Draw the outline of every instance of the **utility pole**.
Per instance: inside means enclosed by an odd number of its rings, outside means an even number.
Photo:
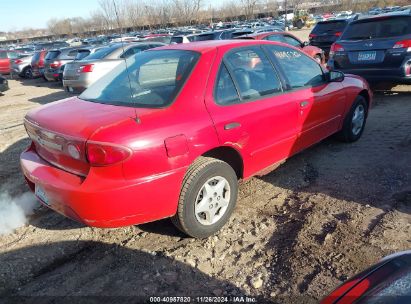
[[[285,26],[285,30],[287,30],[287,20],[288,22],[287,17],[287,0],[284,0],[285,17],[285,21],[284,22]]]

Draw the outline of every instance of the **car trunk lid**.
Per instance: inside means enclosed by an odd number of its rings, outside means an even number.
[[[25,116],[25,124],[26,130],[34,145],[37,152],[42,158],[55,166],[72,173],[82,176],[86,176],[89,170],[90,166],[86,158],[86,143],[89,137],[100,128],[106,128],[115,124],[119,123],[123,120],[132,119],[135,117],[135,108],[108,105],[85,101],[74,97],[53,103],[31,111]]]

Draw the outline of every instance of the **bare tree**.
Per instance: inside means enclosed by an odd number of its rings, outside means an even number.
[[[246,18],[248,20],[254,17],[254,13],[258,0],[241,0],[242,7]]]

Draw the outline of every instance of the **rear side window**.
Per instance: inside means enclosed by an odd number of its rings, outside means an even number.
[[[163,50],[159,51],[142,52],[139,56],[132,56],[122,62],[110,72],[92,85],[80,95],[81,99],[105,104],[154,108],[163,107],[172,103],[183,86],[194,67],[200,55],[199,53],[190,51],[174,50]]]
[[[132,47],[125,51],[120,57],[121,58],[127,58],[133,55],[141,52],[150,48],[148,45],[143,45],[145,46]]]
[[[54,59],[58,57],[60,53],[60,51],[50,51],[46,54],[45,59],[46,60],[50,60]]]
[[[312,32],[314,34],[321,34],[328,33],[332,34],[337,32],[341,32],[345,29],[347,22],[345,21],[329,21],[327,22],[319,22],[314,28]]]
[[[171,43],[176,43],[178,44],[183,43],[183,37],[172,37],[171,39]]]
[[[79,50],[76,55],[75,58],[75,60],[80,60],[84,58],[90,54],[90,51],[88,50]]]
[[[8,58],[7,55],[7,53],[5,52],[0,52],[0,59],[3,59]]]
[[[118,49],[114,47],[105,47],[101,49],[100,49],[92,54],[91,54],[84,58],[83,59],[87,60],[98,59],[102,59],[106,57],[116,50]]]
[[[270,62],[261,49],[252,47],[254,48],[243,48],[233,52],[231,52],[225,56],[225,60],[231,71],[238,89],[241,95],[241,99],[244,100],[253,99],[276,93],[281,91],[281,84]]]
[[[356,22],[349,25],[347,29],[344,33],[341,39],[346,40],[366,39],[379,38],[386,38],[406,35],[411,34],[411,17],[401,16],[402,17],[382,18],[377,18],[364,21]]]
[[[21,57],[22,56],[18,54],[20,53],[12,52],[8,52],[8,58],[12,59],[16,59]]]
[[[220,69],[220,70],[215,90],[215,95],[216,103],[222,105],[228,105],[240,102],[239,101],[239,97],[237,92],[233,81],[225,65],[223,64]]]
[[[283,72],[286,76],[290,85],[293,89],[302,87],[311,86],[315,86],[324,83],[324,77],[323,72],[319,64],[301,52],[287,47],[279,46],[271,46],[267,46],[267,47],[275,58]]]

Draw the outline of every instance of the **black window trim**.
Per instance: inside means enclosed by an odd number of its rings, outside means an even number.
[[[314,86],[312,85],[307,85],[296,88],[292,88],[290,81],[287,76],[280,64],[278,60],[271,52],[268,48],[268,47],[272,47],[276,45],[267,45],[269,44],[261,46],[267,51],[269,57],[274,63],[278,68],[279,71],[284,79],[286,83],[285,91],[288,92],[293,92],[306,89],[309,88],[316,88],[328,83],[326,79],[324,70],[319,63],[314,60],[314,59],[303,52],[289,45],[280,45],[278,46],[286,47],[299,52],[310,59],[316,64],[318,65],[322,73],[323,77],[323,82],[320,83]]]
[[[214,83],[213,95],[213,99],[215,104],[222,107],[231,106],[235,105],[248,103],[262,100],[283,94],[285,93],[285,89],[283,80],[279,72],[273,63],[265,50],[259,45],[252,45],[250,46],[246,46],[233,48],[228,51],[224,54],[222,59],[219,65],[216,79]],[[227,59],[228,55],[242,49],[251,49],[255,48],[260,49],[264,54],[269,62],[275,73],[277,77],[280,84],[280,89],[281,91],[266,95],[248,99],[244,99],[241,95],[238,84],[236,80],[233,76],[233,72],[227,63]],[[223,65],[225,66],[234,84],[238,97],[238,102],[230,104],[223,105],[217,102],[217,96],[216,92],[218,85],[219,77],[221,73]]]

